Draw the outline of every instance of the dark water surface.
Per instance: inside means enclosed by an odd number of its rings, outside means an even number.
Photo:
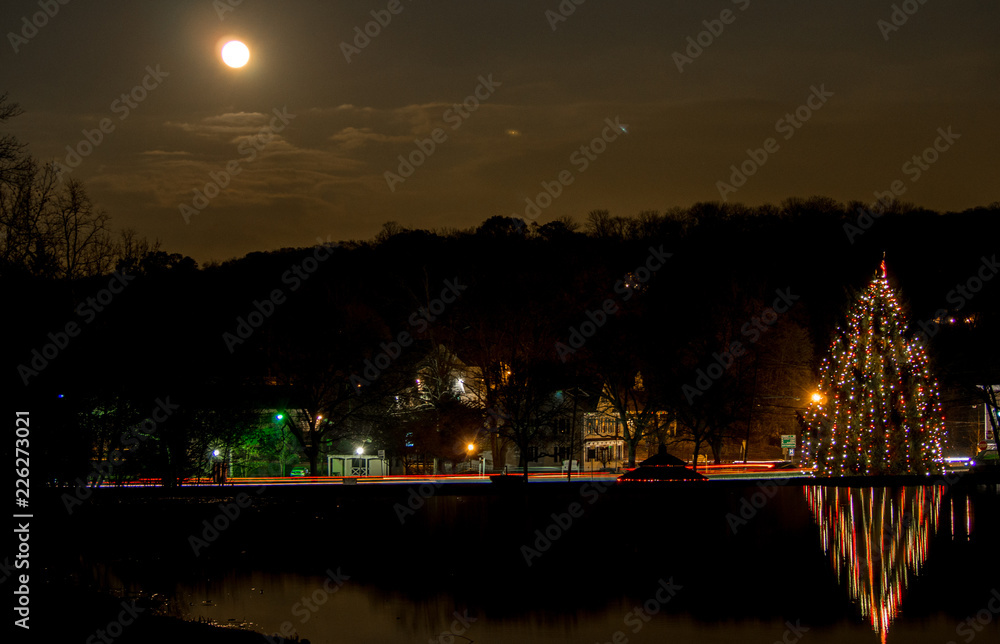
[[[379,486],[247,489],[246,508],[239,508],[234,487],[198,499],[167,497],[151,500],[139,489],[104,493],[57,523],[64,542],[48,573],[69,575],[76,586],[155,601],[163,614],[248,628],[267,634],[286,632],[319,644],[350,642],[604,643],[683,642],[997,642],[1000,634],[1000,497],[996,486],[806,487],[800,481],[779,485],[680,485],[638,489],[584,481],[572,484],[532,483],[524,489],[497,495],[491,486]]]

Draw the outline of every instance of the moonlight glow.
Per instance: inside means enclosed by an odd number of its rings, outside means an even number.
[[[227,42],[222,48],[221,55],[224,62],[229,66],[235,68],[240,68],[247,64],[250,56],[250,52],[247,46],[243,43],[236,40]]]

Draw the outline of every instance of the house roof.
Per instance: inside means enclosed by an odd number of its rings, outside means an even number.
[[[661,444],[658,453],[642,461],[638,465],[641,467],[654,467],[677,466],[685,466],[686,462],[667,453],[666,446]]]
[[[691,469],[684,467],[653,467],[643,466],[628,472],[619,477],[618,481],[655,481],[678,480],[707,480],[707,477]]]

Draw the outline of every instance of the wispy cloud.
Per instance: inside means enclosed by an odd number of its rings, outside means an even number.
[[[152,150],[144,151],[140,153],[142,156],[157,157],[169,157],[190,156],[191,152],[177,150],[173,151],[161,150]]]
[[[343,151],[354,150],[368,143],[405,143],[410,141],[413,137],[406,135],[390,135],[376,132],[367,127],[362,128],[348,127],[329,137],[329,140],[338,144]]]
[[[174,127],[186,132],[208,137],[219,136],[249,135],[254,133],[266,126],[271,115],[257,112],[236,112],[205,117],[196,122],[181,122],[169,121],[164,124],[168,127]]]

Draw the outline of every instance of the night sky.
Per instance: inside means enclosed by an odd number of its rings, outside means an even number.
[[[813,195],[869,202],[897,182],[903,200],[937,210],[960,210],[997,201],[998,99],[1000,95],[1000,5],[993,0],[906,0],[895,13],[891,2],[714,0],[708,2],[563,0],[564,21],[558,0],[473,2],[417,0],[270,1],[70,2],[53,4],[38,30],[22,22],[41,11],[38,0],[5,0],[0,11],[0,88],[26,112],[5,125],[39,160],[66,163],[117,227],[129,227],[201,262],[322,240],[370,239],[388,219],[420,228],[468,228],[493,215],[517,215],[543,223],[568,214],[581,222],[593,208],[623,216],[724,199],[754,205]],[[248,66],[232,70],[219,59],[220,45],[232,37],[245,41],[252,52]],[[422,163],[402,182],[386,178],[411,154]],[[526,212],[526,200],[542,193],[544,181],[557,196]],[[196,196],[213,178],[226,187],[206,203]],[[754,170],[739,188],[731,180],[732,164]],[[367,24],[374,37],[354,41]],[[85,131],[100,142],[89,151]],[[912,158],[938,146],[917,165]],[[69,156],[67,145],[88,155]],[[720,180],[737,189],[720,191]]]

